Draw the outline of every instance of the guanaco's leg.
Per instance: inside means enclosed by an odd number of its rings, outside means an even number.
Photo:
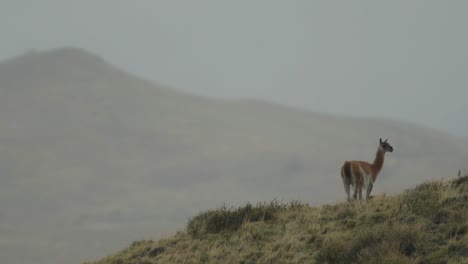
[[[370,183],[367,189],[366,196],[366,201],[369,200],[370,194],[372,190],[373,186],[373,185],[374,184]]]
[[[359,187],[358,193],[359,195],[359,199],[361,202],[362,198],[362,183]]]
[[[350,198],[350,181],[349,177],[343,176],[345,177],[342,177],[343,182],[345,191],[346,192],[348,201],[352,200]]]
[[[353,195],[354,200],[357,200],[357,195],[359,187],[358,183],[357,183],[354,185],[353,192],[354,190]]]

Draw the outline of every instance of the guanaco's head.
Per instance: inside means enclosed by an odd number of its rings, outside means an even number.
[[[388,140],[387,138],[384,142],[380,137],[380,148],[385,152],[393,152],[393,147],[387,142]]]

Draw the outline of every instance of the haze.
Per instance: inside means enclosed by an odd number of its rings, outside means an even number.
[[[66,46],[80,47],[98,54],[121,68],[147,79],[193,93],[224,98],[257,98],[321,112],[359,116],[385,117],[416,122],[461,136],[468,135],[468,124],[465,120],[468,76],[468,35],[466,33],[468,2],[464,1],[272,1],[103,1],[8,1],[2,0],[0,11],[0,31],[2,35],[0,59],[5,59],[32,49],[45,50]]]
[[[103,257],[142,239],[158,239],[184,229],[187,220],[200,212],[225,204],[235,206],[250,202],[294,199],[314,205],[344,201],[345,195],[339,171],[344,160],[373,160],[380,137],[388,138],[395,151],[386,155],[384,167],[373,189],[373,194],[396,193],[429,179],[454,178],[458,172],[468,173],[468,124],[465,120],[468,70],[467,1],[395,1],[380,3],[373,1],[149,1],[0,1],[0,230],[0,262],[26,264],[75,263]]]

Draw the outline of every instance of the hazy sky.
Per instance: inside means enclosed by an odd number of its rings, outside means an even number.
[[[42,50],[65,46],[81,47],[98,54],[118,66],[145,78],[195,93],[221,97],[237,97],[260,98],[323,112],[343,114],[381,116],[414,121],[460,135],[468,135],[468,124],[465,117],[468,112],[468,1],[306,1],[240,0],[179,1],[55,0],[28,1],[18,0],[0,0],[0,60],[33,49]]]

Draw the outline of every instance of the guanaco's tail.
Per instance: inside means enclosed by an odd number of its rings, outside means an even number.
[[[345,179],[347,183],[348,182],[349,182],[351,178],[351,165],[349,161],[345,161],[345,162],[342,167],[341,171],[341,175],[344,181]]]

